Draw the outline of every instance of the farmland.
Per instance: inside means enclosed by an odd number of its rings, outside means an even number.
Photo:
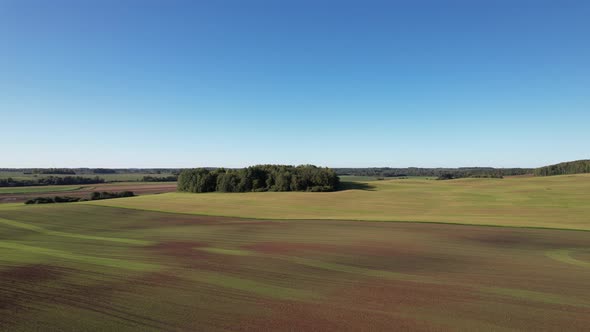
[[[590,244],[588,214],[590,177],[583,175],[544,178],[474,179],[439,181],[419,179],[361,182],[355,184],[359,189],[328,193],[248,193],[164,194],[91,202],[45,205],[0,204],[0,330],[296,330],[375,330],[408,329],[420,331],[441,330],[584,330],[590,323]],[[513,227],[489,227],[431,222],[478,223]],[[561,228],[557,229],[518,228],[513,226]],[[387,220],[430,222],[379,222]],[[451,218],[462,213],[465,219]]]
[[[324,193],[286,192],[236,193],[228,194],[218,193],[194,194],[174,193],[117,200],[93,202],[98,205],[156,211],[205,215],[274,219],[314,219],[436,222],[487,225],[555,228],[590,230],[590,174],[560,176],[495,179],[463,179],[444,181],[414,179],[356,182],[353,187],[361,189]]]
[[[146,176],[154,176],[161,177],[171,175],[170,173],[158,174],[151,173],[147,172],[137,172],[139,173],[131,172],[117,172],[119,173],[107,174],[83,173],[78,173],[75,175],[86,177],[94,177],[98,176],[99,178],[103,179],[107,182],[116,182],[141,181],[142,178]],[[0,171],[0,179],[11,178],[18,180],[27,180],[37,178],[45,178],[53,176],[61,177],[69,175],[41,174],[28,174],[21,171]]]
[[[0,194],[27,194],[31,193],[33,194],[40,193],[67,192],[76,191],[81,189],[84,187],[78,186],[31,186],[29,187],[4,187],[0,188]]]
[[[11,203],[22,202],[35,197],[51,197],[55,195],[87,198],[94,192],[106,191],[110,192],[125,191],[132,191],[138,195],[159,193],[176,191],[176,184],[168,182],[151,182],[147,183],[141,182],[122,182],[120,183],[108,183],[79,186],[41,186],[19,187],[10,187],[0,188],[0,203]]]
[[[68,205],[0,208],[0,229],[2,313],[1,329],[132,329],[155,330],[193,329],[218,330],[239,326],[245,329],[317,328],[339,330],[355,330],[361,328],[387,329],[392,325],[419,330],[454,328],[499,330],[525,327],[537,330],[582,329],[590,322],[590,290],[587,286],[590,242],[586,232],[496,228],[450,225],[431,225],[343,221],[274,221],[195,216],[72,204]],[[76,315],[77,320],[64,320],[62,314]]]

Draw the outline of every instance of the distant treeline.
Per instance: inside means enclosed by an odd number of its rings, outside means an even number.
[[[503,175],[497,173],[479,174],[471,175],[467,176],[459,174],[445,173],[436,178],[436,180],[448,180],[462,178],[468,177],[471,178],[503,178]]]
[[[448,177],[454,178],[473,177],[493,177],[500,178],[504,176],[532,174],[534,169],[526,168],[502,168],[480,167],[446,168],[418,168],[414,167],[406,168],[396,168],[382,167],[380,168],[336,168],[334,169],[338,175],[368,176],[379,177],[400,177],[413,176]]]
[[[93,169],[93,173],[96,174],[116,174],[117,172],[117,171],[113,169],[97,168],[98,169]]]
[[[70,175],[77,174],[140,174],[178,174],[181,169],[175,168],[0,168],[0,172],[21,172],[25,174],[66,174]],[[211,170],[216,168],[207,168]]]
[[[50,168],[48,169],[36,169],[31,172],[33,174],[47,174],[66,175],[75,175],[76,173],[75,171],[71,169],[59,168]]]
[[[567,174],[586,173],[590,173],[590,160],[576,160],[578,161],[565,162],[553,165],[538,168],[534,170],[534,175],[540,176],[563,175]]]
[[[34,186],[61,185],[91,184],[105,183],[105,180],[98,177],[88,178],[90,177],[72,176],[58,177],[52,176],[42,178],[36,178],[21,180],[17,180],[12,178],[0,179],[0,187],[11,187]]]
[[[97,200],[117,198],[128,197],[132,197],[136,195],[130,191],[124,191],[122,192],[93,192],[89,199],[81,197],[60,196],[48,197],[37,197],[26,201],[25,204],[40,204],[63,203],[76,202],[92,200]]]
[[[171,175],[169,176],[164,176],[160,177],[156,176],[143,176],[141,180],[141,182],[174,182],[178,180],[178,176],[176,175]]]
[[[332,169],[318,167],[311,165],[298,166],[274,165],[258,165],[242,169],[221,169],[211,170],[202,168],[182,170],[178,178],[178,191],[199,193],[206,192],[219,192],[284,191],[335,191],[339,185],[339,178]]]

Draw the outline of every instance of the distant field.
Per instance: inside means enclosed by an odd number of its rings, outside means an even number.
[[[42,186],[20,187],[6,187],[0,188],[0,203],[4,204],[9,203],[22,202],[35,197],[67,196],[87,198],[95,191],[107,191],[111,192],[132,191],[137,195],[152,194],[175,191],[176,189],[176,182],[117,182],[111,183],[93,184],[81,186]]]
[[[328,219],[439,222],[507,226],[541,227],[590,230],[590,174],[561,176],[495,179],[465,179],[442,181],[415,179],[356,182],[355,186],[360,189],[326,193],[284,192],[280,193],[213,193],[201,194],[171,193],[159,195],[87,203],[98,205],[146,210],[208,215],[276,219]]]
[[[40,330],[105,331],[139,330],[144,331],[181,330],[219,331],[236,329],[258,331],[290,330],[353,331],[363,330],[464,331],[553,330],[584,331],[590,324],[590,239],[586,232],[552,230],[496,228],[472,226],[316,220],[280,221],[209,217],[124,209],[74,203],[40,206],[0,205],[0,331]]]
[[[352,181],[359,181],[364,182],[386,180],[394,180],[399,179],[397,180],[416,179],[433,179],[437,178],[433,176],[427,177],[418,176],[396,177],[387,177],[383,178],[371,176],[361,176],[341,175],[343,176],[339,176],[341,180],[341,181],[345,182]]]
[[[172,174],[136,173],[108,174],[100,174],[86,173],[71,175],[49,174],[25,174],[21,172],[5,172],[0,172],[0,179],[10,177],[17,180],[23,180],[35,178],[39,178],[53,176],[58,177],[71,176],[94,177],[98,176],[108,182],[113,181],[140,181],[144,176],[161,177],[168,176]]]
[[[33,193],[41,193],[52,192],[73,191],[78,190],[84,187],[79,186],[34,186],[32,187],[0,187],[0,194],[10,194]]]
[[[344,182],[353,181],[362,181],[366,182],[371,181],[377,181],[378,179],[377,177],[365,176],[352,176],[342,175],[344,176],[339,176],[340,180]]]

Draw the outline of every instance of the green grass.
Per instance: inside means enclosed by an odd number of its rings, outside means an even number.
[[[64,232],[59,231],[47,230],[41,227],[21,222],[4,219],[0,217],[0,224],[2,224],[35,232],[41,233],[46,235],[64,237],[76,238],[86,240],[102,241],[111,242],[122,243],[134,245],[148,245],[151,243],[149,241],[130,239],[97,236],[72,233]]]
[[[196,248],[199,250],[204,251],[210,253],[226,255],[241,256],[248,256],[252,254],[252,253],[246,250],[227,249],[221,248],[206,247],[204,248]]]
[[[79,262],[83,264],[90,264],[119,269],[126,269],[143,271],[156,269],[157,265],[118,259],[99,257],[87,255],[82,255],[71,252],[46,248],[27,245],[9,241],[0,241],[0,249],[9,249],[6,253],[10,254],[10,250],[15,250],[38,256],[38,255],[55,257],[70,261]]]
[[[308,301],[319,300],[321,297],[316,293],[309,291],[303,291],[299,289],[270,285],[267,283],[246,279],[242,277],[233,277],[219,273],[205,272],[197,272],[191,275],[191,280],[202,282],[224,288],[227,288],[248,293],[253,293],[265,297],[283,300],[291,300]]]
[[[550,250],[546,252],[546,255],[551,258],[564,263],[573,265],[585,268],[590,268],[590,262],[579,260],[572,257],[571,254],[577,250],[575,249],[557,249],[555,250]]]
[[[561,176],[495,179],[464,179],[444,181],[417,179],[376,181],[360,183],[363,190],[350,190],[327,193],[288,192],[276,193],[210,193],[204,194],[172,193],[123,199],[82,203],[88,204],[135,209],[178,213],[272,219],[321,219],[458,223],[465,224],[590,230],[590,174]]]
[[[569,297],[563,297],[558,295],[520,289],[514,289],[494,287],[490,287],[488,288],[484,288],[483,291],[493,294],[501,295],[516,299],[546,303],[560,305],[566,305],[590,308],[590,302],[587,298],[582,300]]]

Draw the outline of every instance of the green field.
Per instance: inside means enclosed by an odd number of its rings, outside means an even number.
[[[561,176],[495,179],[465,179],[442,181],[417,179],[376,181],[360,183],[362,189],[327,193],[284,192],[278,193],[267,192],[259,193],[213,193],[199,194],[173,193],[90,203],[106,206],[179,213],[273,219],[323,219],[438,222],[489,225],[557,228],[590,230],[590,174]]]
[[[376,181],[357,185],[365,189],[328,193],[165,194],[92,202],[44,205],[0,204],[0,331],[60,330],[134,330],[149,331],[206,330],[289,330],[356,331],[360,330],[477,331],[584,331],[590,324],[590,233],[584,231],[518,228],[512,226],[589,229],[589,175],[540,178]],[[344,219],[479,223],[510,227],[485,227],[469,225],[341,220]],[[253,219],[198,215],[194,214],[229,215],[270,219]]]

